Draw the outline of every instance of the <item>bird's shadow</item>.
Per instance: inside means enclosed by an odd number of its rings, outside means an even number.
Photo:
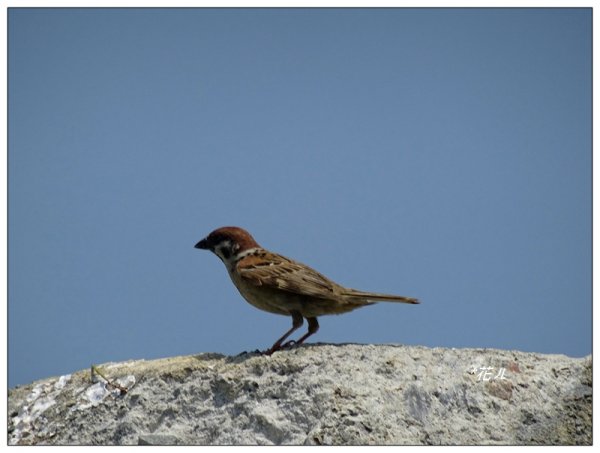
[[[365,346],[372,345],[369,343],[354,343],[350,342],[346,343],[329,343],[318,342],[314,343],[308,343],[290,347],[288,348],[277,351],[270,356],[265,351],[261,351],[257,349],[253,351],[244,351],[232,356],[218,353],[204,353],[193,356],[196,359],[201,361],[215,359],[223,359],[227,363],[242,363],[250,359],[257,357],[275,357],[280,354],[288,354],[305,349],[309,349],[327,346],[339,347],[348,346]],[[390,344],[386,344],[386,346],[401,346],[403,345]]]

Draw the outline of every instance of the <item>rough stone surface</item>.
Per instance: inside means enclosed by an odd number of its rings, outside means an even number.
[[[111,384],[98,377],[92,382],[90,370],[39,381],[9,390],[8,435],[10,444],[88,445],[93,444],[173,445],[192,444],[266,445],[275,444],[380,445],[384,444],[407,445],[486,445],[495,444],[592,445],[592,380],[591,357],[582,358],[488,349],[449,349],[384,345],[336,345],[312,344],[266,356],[252,353],[229,357],[216,354],[205,354],[156,360],[106,364],[98,367]]]

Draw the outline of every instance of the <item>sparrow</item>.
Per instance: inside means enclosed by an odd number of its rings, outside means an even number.
[[[211,251],[220,258],[225,265],[232,281],[245,300],[257,308],[272,313],[292,317],[292,327],[279,338],[265,354],[270,355],[278,350],[301,344],[319,329],[317,316],[345,313],[364,306],[371,305],[378,301],[418,304],[418,300],[414,298],[362,291],[341,286],[310,267],[306,265],[267,250],[260,246],[247,231],[238,227],[229,226],[216,229],[196,244],[195,248]],[[304,317],[308,323],[308,331],[296,341],[284,342],[291,334],[302,326]]]

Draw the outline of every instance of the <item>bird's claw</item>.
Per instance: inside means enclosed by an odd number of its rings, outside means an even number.
[[[273,354],[274,352],[286,349],[289,349],[299,344],[294,340],[291,340],[281,345],[275,345],[262,353],[263,355],[267,355],[269,356]]]

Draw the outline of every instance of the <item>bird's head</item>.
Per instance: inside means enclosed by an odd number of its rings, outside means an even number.
[[[208,236],[197,243],[194,248],[209,250],[218,256],[226,265],[231,259],[244,252],[251,249],[260,247],[251,235],[244,229],[237,227],[228,226],[219,228],[211,232]]]

